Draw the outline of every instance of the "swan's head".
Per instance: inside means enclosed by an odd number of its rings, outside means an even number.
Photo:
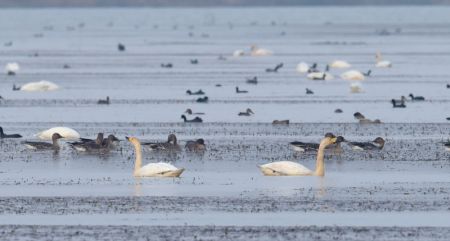
[[[320,143],[320,146],[326,147],[327,146],[333,144],[344,141],[344,138],[340,136],[338,137],[331,133],[328,133],[324,136],[326,137],[322,139]]]
[[[131,143],[136,146],[140,145],[140,142],[138,138],[134,137],[126,137],[127,140]]]

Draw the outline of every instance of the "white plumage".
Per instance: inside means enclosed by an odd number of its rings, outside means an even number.
[[[307,73],[309,69],[309,65],[308,64],[304,62],[301,62],[297,65],[296,70],[297,72],[302,73]]]
[[[55,133],[59,133],[63,138],[71,140],[76,140],[80,138],[80,134],[76,131],[75,130],[68,127],[54,127],[47,130],[40,132],[36,134],[37,137],[43,140],[52,140],[52,135]]]
[[[340,77],[345,80],[365,80],[365,78],[364,74],[359,71],[355,70],[349,70],[351,71],[347,71],[341,74]]]
[[[51,91],[59,89],[59,86],[49,81],[43,80],[41,81],[35,82],[31,82],[24,85],[20,87],[20,90],[23,91],[33,92],[38,91]]]
[[[5,71],[8,73],[12,72],[15,73],[19,71],[20,69],[20,67],[18,63],[14,62],[10,63],[7,63],[5,67]]]
[[[313,175],[313,171],[309,169],[298,163],[289,161],[277,161],[279,162],[275,162],[266,164],[259,166],[264,175],[277,176],[288,176],[309,175]]]
[[[174,166],[169,163],[159,162],[157,163],[150,163],[140,168],[135,174],[135,176],[167,176],[168,173],[172,173],[180,170]]]
[[[350,68],[351,66],[348,62],[341,60],[336,60],[331,63],[328,65],[332,68]]]

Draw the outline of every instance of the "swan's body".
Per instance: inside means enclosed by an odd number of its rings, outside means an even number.
[[[59,133],[62,137],[62,138],[75,140],[80,138],[80,134],[76,131],[73,129],[66,127],[55,127],[50,129],[49,129],[36,134],[37,137],[43,140],[51,140],[53,134],[55,133]]]
[[[41,81],[35,82],[31,82],[24,85],[20,87],[20,90],[23,91],[31,92],[42,91],[51,91],[59,89],[59,86],[49,81],[43,80]]]
[[[380,52],[377,52],[376,57],[376,67],[381,68],[390,68],[392,67],[392,63],[391,62],[387,60],[383,60]]]
[[[357,82],[353,82],[355,83],[351,83],[350,86],[350,92],[353,93],[362,93],[363,91],[361,84]]]
[[[254,45],[251,46],[251,51],[250,55],[253,56],[268,56],[273,54],[273,52],[267,49],[260,48]]]
[[[335,60],[337,61],[333,61],[329,66],[332,68],[350,68],[351,66],[348,62],[341,60]]]
[[[307,78],[313,80],[331,80],[335,77],[331,74],[326,72],[312,72],[308,74],[307,73]]]
[[[310,68],[308,64],[304,62],[301,62],[297,65],[296,70],[297,72],[302,73],[307,73]]]
[[[354,80],[358,81],[361,80],[365,80],[365,78],[364,74],[359,71],[355,70],[349,70],[351,71],[347,71],[341,74],[340,77],[345,80]]]
[[[156,163],[150,163],[142,167],[142,151],[141,145],[138,139],[134,137],[126,137],[127,140],[134,145],[136,157],[135,162],[135,166],[133,174],[136,177],[179,177],[184,170],[183,168],[179,169],[171,164],[162,162]]]
[[[19,64],[15,62],[11,62],[13,63],[7,63],[5,67],[5,70],[8,75],[15,75],[20,69]]]
[[[336,138],[332,133],[327,133],[325,138],[320,143],[317,155],[316,168],[314,171],[311,170],[298,163],[289,161],[282,161],[270,163],[259,166],[263,174],[267,176],[307,176],[311,175],[318,176],[324,176],[325,172],[324,167],[324,153],[325,149],[328,145],[343,141],[343,137]]]

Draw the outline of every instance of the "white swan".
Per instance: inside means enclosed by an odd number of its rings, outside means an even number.
[[[273,54],[273,52],[267,49],[263,49],[256,46],[257,45],[252,45],[251,47],[251,51],[250,55],[253,56],[268,56]]]
[[[56,133],[60,134],[63,138],[71,140],[76,140],[80,138],[80,134],[76,131],[75,130],[68,127],[54,127],[47,130],[40,132],[35,135],[36,136],[40,139],[45,140],[51,140],[54,133]]]
[[[238,57],[246,55],[244,54],[246,53],[242,50],[235,50],[233,53],[233,57]]]
[[[36,82],[31,82],[24,85],[20,87],[20,90],[23,91],[31,92],[42,91],[53,91],[59,89],[59,86],[49,81],[43,80],[42,81]]]
[[[325,149],[328,145],[333,144],[344,139],[341,137],[336,138],[333,134],[327,133],[325,138],[321,140],[318,151],[317,156],[316,165],[316,169],[313,171],[309,169],[298,163],[289,161],[282,161],[270,163],[259,166],[260,169],[265,176],[325,176],[324,161],[324,153]]]
[[[332,62],[328,65],[332,68],[350,68],[351,66],[348,62],[341,60],[336,60]]]
[[[5,70],[8,75],[15,75],[20,69],[20,67],[18,63],[14,62],[10,63],[7,63],[5,67]]]
[[[356,82],[354,82],[350,84],[350,92],[353,93],[362,93],[363,91],[361,84],[362,83]]]
[[[355,70],[349,70],[351,71],[347,71],[341,74],[340,77],[345,80],[365,80],[365,78],[364,74],[359,71]]]
[[[307,73],[307,78],[313,80],[330,80],[334,79],[334,76],[331,74],[327,72],[313,72],[308,74]]]
[[[135,161],[135,166],[133,174],[136,177],[179,177],[184,170],[183,168],[179,169],[172,165],[168,163],[161,162],[157,163],[150,163],[142,167],[142,150],[140,142],[137,138],[133,137],[126,137],[127,140],[134,145],[136,158]]]
[[[297,72],[302,73],[307,73],[310,67],[309,66],[306,62],[301,62],[297,65],[296,70]]]
[[[392,63],[390,61],[384,60],[383,60],[380,52],[378,51],[376,54],[376,67],[383,68],[390,68],[392,67]]]

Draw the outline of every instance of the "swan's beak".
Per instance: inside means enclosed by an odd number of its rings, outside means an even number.
[[[125,136],[126,140],[130,141],[130,137],[126,136],[126,138]]]

